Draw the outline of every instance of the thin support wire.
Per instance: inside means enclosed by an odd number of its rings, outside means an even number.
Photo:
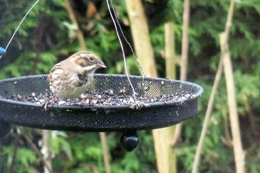
[[[137,101],[135,94],[136,96],[136,94],[135,90],[133,86],[129,77],[129,76],[126,63],[126,59],[124,50],[123,45],[121,39],[119,35],[118,29],[116,25],[116,22],[112,14],[109,3],[109,0],[106,0],[108,9],[112,20],[116,31],[116,34],[118,38],[120,45],[123,55],[124,63],[125,72],[130,85],[133,92],[133,96],[135,101]]]
[[[40,0],[37,0],[31,7],[27,12],[20,22],[13,34],[8,43],[5,49],[6,50],[7,50],[10,44],[18,30],[23,22],[27,16],[31,11],[37,4],[39,1]],[[2,56],[2,54],[0,57],[1,60]]]
[[[140,69],[141,69],[143,78],[146,77],[145,71],[144,70],[135,54],[133,49],[131,45],[127,39],[126,38],[123,31],[121,26],[119,22],[117,17],[115,17],[115,19],[118,25],[120,31],[125,41],[128,45],[131,50],[132,53],[134,58],[135,58],[136,61]],[[116,16],[116,15],[113,5],[113,0],[109,0],[111,1],[111,7],[113,11],[115,16]]]

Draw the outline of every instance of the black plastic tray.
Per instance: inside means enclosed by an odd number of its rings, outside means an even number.
[[[127,105],[89,105],[85,106],[77,105],[50,105],[46,111],[41,104],[12,100],[14,95],[26,96],[29,95],[50,92],[48,83],[46,79],[47,75],[35,75],[8,79],[0,81],[0,122],[0,128],[6,128],[5,125],[12,124],[43,129],[87,132],[88,131],[122,131],[159,128],[174,125],[186,119],[194,117],[197,113],[198,98],[203,94],[203,88],[196,84],[188,82],[158,78],[144,78],[140,76],[129,76],[137,94],[137,99],[139,96],[146,97],[154,97],[159,98],[164,96],[171,95],[173,99],[168,99],[156,101],[148,102],[143,104],[137,109]],[[118,93],[123,87],[126,95],[131,96],[132,91],[126,76],[122,75],[95,74],[95,92],[101,92],[113,89],[113,93]]]

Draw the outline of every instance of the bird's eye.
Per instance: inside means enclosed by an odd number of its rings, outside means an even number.
[[[89,60],[92,61],[95,59],[93,57],[89,57]]]

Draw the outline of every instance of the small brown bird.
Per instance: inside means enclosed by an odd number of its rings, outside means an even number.
[[[64,99],[69,99],[78,97],[89,89],[93,81],[93,76],[95,71],[100,68],[106,68],[105,64],[101,60],[100,58],[92,53],[86,51],[82,51],[72,55],[66,59],[55,65],[51,70],[49,75],[47,79],[50,86],[50,90],[54,93],[55,97],[45,103],[44,108],[46,109],[49,104],[55,101],[58,97]]]

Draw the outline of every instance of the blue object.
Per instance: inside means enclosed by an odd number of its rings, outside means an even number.
[[[2,55],[6,54],[6,50],[2,47],[0,47],[0,55]]]

